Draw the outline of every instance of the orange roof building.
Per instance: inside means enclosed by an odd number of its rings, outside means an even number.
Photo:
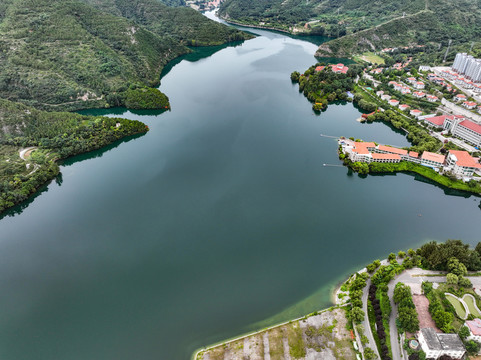
[[[466,151],[453,150],[449,150],[447,157],[447,165],[455,174],[463,176],[472,176],[475,170],[481,169],[481,164]]]
[[[421,157],[421,164],[425,166],[432,167],[440,167],[444,164],[445,158],[445,156],[443,155],[438,154],[426,151],[424,151]]]

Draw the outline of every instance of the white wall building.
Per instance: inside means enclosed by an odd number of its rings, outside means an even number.
[[[456,334],[440,334],[431,328],[424,328],[419,331],[418,336],[418,340],[422,349],[426,354],[426,358],[438,359],[441,355],[448,355],[456,359],[461,359],[465,353],[465,349],[460,337]]]

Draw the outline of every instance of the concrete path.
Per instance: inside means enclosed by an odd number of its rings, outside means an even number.
[[[22,160],[26,161],[25,154],[29,151],[37,148],[35,147],[27,147],[29,148],[22,149],[19,151],[19,155]]]

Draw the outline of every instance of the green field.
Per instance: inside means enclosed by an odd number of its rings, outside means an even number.
[[[462,299],[467,304],[469,311],[473,316],[477,317],[481,317],[481,313],[477,310],[474,304],[474,298],[471,296],[473,295],[465,294]]]
[[[370,52],[366,52],[361,55],[356,58],[358,58],[363,61],[369,62],[375,64],[381,65],[385,63],[384,59],[380,56],[375,54],[375,53]]]
[[[449,302],[452,304],[456,311],[457,316],[462,319],[466,319],[467,315],[463,305],[462,304],[457,297],[454,296],[447,293],[445,295]]]

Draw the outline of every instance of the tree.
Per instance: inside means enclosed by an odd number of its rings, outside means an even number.
[[[402,283],[398,283],[395,287],[394,292],[393,299],[396,304],[398,304],[407,298],[411,298],[411,293],[410,288]]]
[[[450,273],[446,276],[446,280],[448,284],[453,285],[457,285],[458,283],[458,276],[452,273]]]
[[[458,334],[462,340],[464,340],[470,335],[470,331],[468,327],[467,326],[463,326],[459,329]]]
[[[359,307],[354,307],[351,309],[350,316],[352,321],[358,324],[360,324],[364,319],[365,314],[363,310]]]
[[[459,276],[458,279],[458,284],[459,286],[467,288],[471,288],[472,286],[472,284],[470,280],[462,276]]]
[[[377,358],[376,354],[375,353],[371,348],[367,347],[366,347],[364,351],[364,358],[367,360],[373,360]]]
[[[474,355],[478,353],[481,348],[481,344],[473,340],[468,340],[470,341],[465,342],[465,346],[467,351],[470,355]]]
[[[466,266],[462,263],[455,257],[451,257],[448,261],[448,270],[452,273],[459,276],[463,276],[467,274],[467,270]]]
[[[407,307],[403,307],[398,309],[398,314],[400,323],[402,327],[405,331],[413,333],[419,330],[419,321],[418,319],[416,310],[412,308]]]
[[[403,258],[407,255],[406,254],[404,251],[399,251],[398,253],[398,257],[402,259]]]
[[[396,259],[396,254],[392,253],[390,253],[388,257],[388,260],[391,261]]]

